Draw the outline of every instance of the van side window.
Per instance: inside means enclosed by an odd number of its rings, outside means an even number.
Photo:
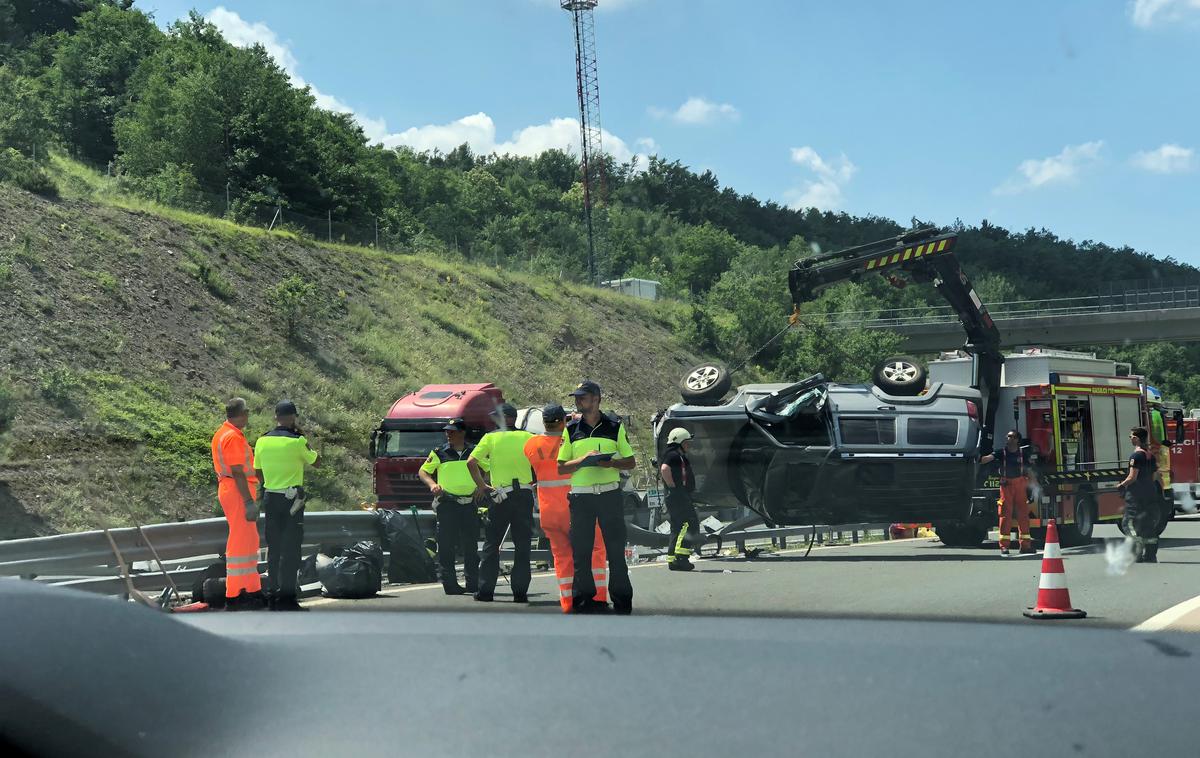
[[[909,445],[953,446],[957,443],[959,424],[958,420],[953,418],[909,418],[907,424],[907,440]]]
[[[894,445],[896,441],[896,424],[894,418],[881,418],[877,417],[863,418],[844,417],[839,420],[839,428],[843,445]]]

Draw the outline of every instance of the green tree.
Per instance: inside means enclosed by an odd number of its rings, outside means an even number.
[[[113,136],[113,120],[127,99],[127,82],[138,64],[161,43],[163,35],[146,15],[101,2],[91,10],[79,16],[74,33],[63,35],[47,77],[53,118],[60,128],[64,139],[83,156],[94,163],[103,164],[116,154],[116,146]]]
[[[291,275],[270,289],[267,294],[267,300],[277,321],[284,327],[285,333],[289,340],[297,338],[301,328],[319,319],[324,310],[317,286],[299,275]]]

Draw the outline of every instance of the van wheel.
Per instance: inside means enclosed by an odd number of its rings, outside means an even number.
[[[707,363],[695,366],[688,370],[679,382],[679,389],[685,403],[710,405],[719,402],[732,386],[732,378],[728,370],[724,365],[716,363]]]
[[[927,368],[918,360],[909,356],[891,356],[877,364],[873,372],[873,383],[887,394],[899,396],[916,396],[925,388],[928,375]]]

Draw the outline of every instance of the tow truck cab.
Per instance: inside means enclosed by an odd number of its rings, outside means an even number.
[[[466,422],[468,442],[477,442],[486,432],[496,428],[495,410],[504,400],[501,390],[492,383],[475,384],[431,384],[398,399],[371,434],[369,454],[373,461],[373,476],[374,490],[381,508],[405,508],[415,505],[427,505],[431,499],[429,492],[418,476],[419,469],[431,450],[445,443],[443,427],[448,420],[460,418]]]

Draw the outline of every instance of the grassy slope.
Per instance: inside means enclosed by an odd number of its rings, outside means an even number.
[[[330,467],[316,473],[317,507],[349,508],[371,499],[370,467],[365,455],[367,433],[394,398],[429,381],[495,381],[518,404],[540,404],[563,395],[583,375],[604,383],[610,408],[635,415],[637,438],[645,449],[648,414],[674,399],[674,381],[695,356],[671,334],[682,306],[633,300],[613,293],[422,256],[396,256],[365,249],[316,243],[153,206],[115,194],[101,178],[60,160],[56,169],[67,200],[52,202],[0,185],[0,367],[0,381],[15,398],[16,416],[0,436],[0,538],[130,523],[202,517],[216,512],[208,445],[225,397],[241,393],[253,406],[251,438],[270,427],[269,410],[280,396],[295,398],[314,437],[324,441]],[[294,272],[316,283],[329,314],[307,327],[298,340],[288,341],[265,298],[270,287]]]

